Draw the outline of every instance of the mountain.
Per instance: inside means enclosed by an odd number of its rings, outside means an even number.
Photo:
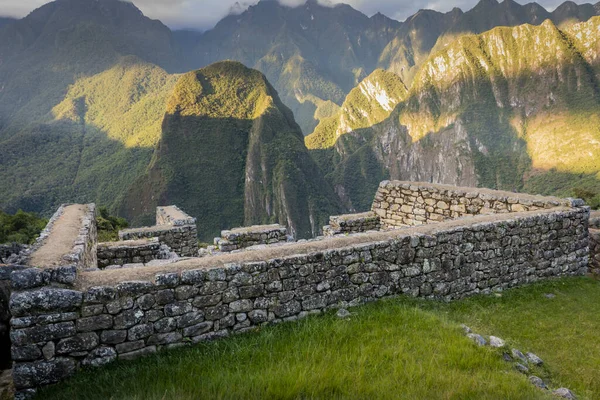
[[[199,234],[203,239],[213,237],[218,230],[229,227],[277,222],[288,226],[294,236],[311,237],[317,234],[331,212],[339,211],[332,192],[303,144],[303,136],[291,112],[281,101],[276,92],[262,74],[235,62],[222,62],[182,75],[168,101],[162,125],[162,135],[147,173],[132,186],[122,212],[133,217],[153,216],[156,206],[162,204],[176,204],[200,219]]]
[[[0,17],[0,29],[4,26],[12,23],[16,21],[16,19],[8,17]]]
[[[333,103],[340,105],[347,94],[365,77],[375,69],[380,53],[394,35],[401,23],[378,14],[370,18],[344,3],[329,7],[321,5],[315,0],[309,0],[302,6],[294,8],[285,6],[274,0],[262,0],[239,15],[230,15],[218,23],[215,28],[203,34],[195,47],[189,51],[188,68],[196,68],[224,59],[236,60],[263,72],[281,95],[283,100],[292,110],[299,121],[304,132],[311,132],[318,122],[313,117],[319,107]]]
[[[70,85],[80,76],[91,76],[109,69],[117,63],[122,56],[134,56],[170,70],[176,58],[172,45],[171,31],[161,23],[144,17],[138,9],[130,3],[116,0],[58,0],[41,7],[22,19],[10,24],[0,31],[0,131],[0,139],[13,134],[28,124],[36,121],[48,114],[55,105],[59,103]]]
[[[398,31],[397,35],[389,44],[383,53],[378,66],[398,74],[409,87],[412,83],[412,79],[421,65],[432,52],[436,52],[441,50],[459,37],[466,34],[479,34],[500,26],[516,26],[524,24],[539,25],[549,18],[557,25],[567,25],[579,22],[586,21],[593,16],[600,15],[600,2],[595,6],[588,4],[579,5],[573,2],[567,1],[550,13],[537,3],[530,3],[522,5],[512,0],[505,0],[501,2],[494,0],[481,0],[474,8],[463,13],[460,9],[456,8],[445,14],[429,10],[421,10],[405,22]]]
[[[327,141],[308,136],[306,142],[311,147],[321,148],[317,153],[322,164],[331,173],[327,176],[348,206],[358,209],[369,208],[358,194],[360,187],[382,177],[488,187],[511,190],[548,191],[559,189],[563,194],[580,185],[600,193],[600,98],[599,87],[600,17],[595,17],[586,22],[560,29],[549,20],[538,26],[522,25],[512,28],[497,28],[479,35],[465,35],[430,56],[417,72],[408,94],[383,122],[367,128],[354,129],[340,137],[333,146],[314,146]]]

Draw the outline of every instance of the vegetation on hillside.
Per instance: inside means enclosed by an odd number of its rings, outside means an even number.
[[[389,174],[392,179],[432,180],[458,184],[473,184],[470,173],[465,176],[466,182],[461,181],[461,171],[447,170],[442,160],[446,157],[463,157],[459,164],[468,170],[473,167],[479,186],[516,191],[535,191],[539,193],[576,196],[578,175],[589,177],[582,186],[590,186],[584,194],[590,204],[595,205],[598,183],[597,178],[589,180],[600,172],[600,104],[596,74],[599,16],[563,31],[548,21],[538,26],[527,25],[497,28],[479,35],[464,35],[429,57],[416,74],[411,88],[405,98],[383,122],[339,130],[341,119],[325,119],[306,140],[308,147],[331,148],[335,156],[328,156],[322,168],[328,171],[328,180],[360,211],[369,207],[354,187]],[[543,187],[543,183],[558,180],[543,175],[551,175],[553,170],[570,177],[562,180],[564,186]],[[455,141],[445,140],[440,134],[450,131]],[[438,149],[436,154],[427,155],[424,149],[432,146]],[[427,164],[439,165],[438,170],[428,171]],[[368,157],[374,162],[353,164]],[[433,155],[432,159],[422,163],[423,157]],[[356,171],[360,171],[361,180],[356,181]]]
[[[106,207],[98,207],[98,214],[96,218],[98,237],[99,242],[119,241],[119,237],[118,235],[119,231],[128,227],[129,225],[127,220],[123,218],[111,215]]]
[[[310,237],[317,233],[330,214],[339,211],[335,196],[304,147],[302,134],[289,109],[285,107],[264,75],[237,62],[222,62],[182,75],[167,103],[161,138],[149,169],[130,190],[122,209],[123,215],[131,216],[134,222],[142,222],[143,217],[152,215],[159,202],[163,204],[176,204],[198,219],[199,238],[209,242],[220,230],[238,226],[277,222],[286,224],[297,237]]]
[[[597,361],[600,357],[600,346],[595,338],[600,325],[596,305],[600,299],[600,282],[587,278],[569,278],[450,303],[404,298],[392,299],[350,309],[352,317],[341,320],[332,313],[295,322],[260,328],[258,332],[166,352],[131,362],[123,362],[79,374],[71,380],[43,390],[40,394],[44,399],[97,398],[123,399],[127,398],[152,399],[238,398],[393,399],[551,399],[550,394],[535,387],[509,363],[503,361],[502,352],[514,348],[534,353],[544,360],[543,367],[532,370],[553,388],[570,387],[580,399],[594,399],[600,396]],[[499,336],[507,342],[507,349],[480,348],[462,334],[462,322],[480,334]]]
[[[47,224],[48,220],[39,217],[37,214],[24,212],[20,210],[13,215],[4,212],[0,210],[0,244],[5,243],[9,243],[32,244],[36,239]]]

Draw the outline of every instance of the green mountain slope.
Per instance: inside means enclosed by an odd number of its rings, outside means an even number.
[[[157,205],[175,203],[199,219],[199,236],[205,240],[213,237],[222,229],[235,226],[277,222],[288,225],[294,235],[301,237],[315,236],[330,214],[339,210],[335,197],[306,150],[301,132],[289,109],[283,105],[275,91],[261,73],[234,62],[222,62],[184,75],[179,80],[168,102],[162,128],[162,135],[148,172],[132,186],[122,210],[135,219],[152,216]]]
[[[530,3],[522,5],[512,0],[505,0],[501,2],[494,0],[482,0],[473,8],[465,12],[455,9],[445,14],[427,10],[420,11],[405,22],[398,31],[397,35],[389,44],[384,51],[379,62],[380,67],[397,73],[409,87],[412,83],[413,77],[432,52],[440,51],[459,37],[466,34],[479,34],[500,26],[516,26],[524,24],[540,25],[547,19],[552,20],[556,25],[567,26],[571,24],[587,20],[593,16],[600,15],[600,7],[587,4],[579,5],[568,1],[556,8],[553,12],[549,12],[537,3]]]
[[[94,201],[116,208],[127,187],[143,172],[150,161],[154,147],[160,138],[162,121],[167,97],[177,79],[160,68],[131,56],[119,60],[114,67],[94,76],[77,81],[58,104],[37,123],[33,123],[0,141],[3,151],[0,160],[0,189],[4,194],[0,202],[0,208],[10,211],[20,209],[34,210],[49,215],[60,203],[76,201]]]
[[[379,69],[372,73],[350,92],[340,109],[332,116],[322,119],[313,133],[306,137],[305,143],[309,149],[318,149],[332,147],[341,135],[363,128],[367,128],[385,120],[399,103],[406,98],[407,90],[402,81],[396,74]]]
[[[563,182],[562,193],[578,185],[600,192],[600,181],[591,178],[600,172],[600,109],[598,87],[598,41],[600,37],[600,16],[589,21],[561,30],[548,20],[539,26],[523,25],[513,28],[497,28],[483,34],[463,36],[429,58],[418,71],[406,100],[400,103],[387,120],[367,128],[357,129],[343,136],[328,150],[321,150],[316,153],[323,166],[331,171],[328,177],[347,204],[359,210],[369,206],[358,196],[352,197],[359,187],[374,179],[384,177],[482,186],[512,190],[543,190],[546,182]]]

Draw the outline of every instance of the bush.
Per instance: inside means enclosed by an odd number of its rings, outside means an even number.
[[[41,218],[36,213],[29,213],[19,210],[16,214],[12,215],[0,211],[0,243],[11,243],[32,244],[47,224],[48,220]]]
[[[98,232],[98,238],[99,242],[118,241],[119,239],[118,234],[119,230],[127,228],[129,225],[127,220],[123,218],[110,215],[106,207],[98,207],[99,214],[96,219]]]

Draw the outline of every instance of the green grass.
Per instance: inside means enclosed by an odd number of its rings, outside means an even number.
[[[42,391],[40,397],[46,399],[167,399],[221,399],[254,398],[285,399],[308,398],[381,399],[536,399],[551,398],[528,383],[527,378],[514,370],[511,364],[502,360],[500,351],[476,346],[462,334],[460,323],[466,323],[480,334],[501,336],[511,346],[536,353],[545,361],[544,367],[534,371],[550,383],[551,387],[569,386],[580,398],[598,398],[600,394],[600,346],[596,337],[600,327],[597,309],[600,299],[600,282],[587,278],[573,278],[535,285],[506,292],[499,296],[481,296],[448,304],[439,302],[401,298],[379,302],[352,309],[353,316],[347,320],[340,320],[330,313],[298,322],[264,328],[259,332],[163,353],[133,362],[119,362],[103,369],[81,373],[71,380]],[[554,299],[545,298],[546,293],[556,294]]]

